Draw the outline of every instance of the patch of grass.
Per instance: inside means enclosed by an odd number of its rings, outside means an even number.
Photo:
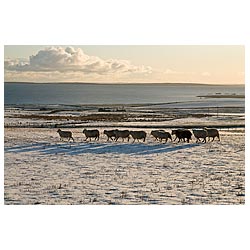
[[[38,115],[34,114],[28,115],[19,115],[15,118],[28,119],[32,119],[51,120],[64,120],[83,121],[126,121],[127,119],[127,115],[123,114],[114,114],[110,113],[112,114],[91,114],[84,116],[74,116],[68,115],[70,116],[60,115],[61,116],[55,115]]]

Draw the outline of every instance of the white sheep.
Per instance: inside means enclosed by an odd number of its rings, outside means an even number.
[[[134,140],[133,142],[135,142],[136,138],[139,142],[140,139],[143,139],[143,142],[145,142],[146,136],[147,135],[145,131],[130,131],[130,134]]]
[[[63,131],[60,129],[58,129],[57,132],[58,132],[60,136],[60,140],[62,140],[64,138],[68,138],[68,142],[71,138],[74,142],[74,140],[72,136],[72,132],[70,131]]]
[[[219,131],[217,129],[213,128],[206,128],[205,126],[204,130],[206,130],[208,134],[208,142],[212,136],[213,139],[211,140],[214,141],[214,138],[217,137],[220,142],[220,140]]]
[[[201,142],[205,142],[206,144],[206,137],[208,136],[208,132],[206,130],[202,129],[194,129],[192,130],[194,135],[197,140],[196,139],[196,143],[201,140],[199,139],[201,138],[204,140]]]
[[[99,136],[100,134],[98,130],[97,129],[91,130],[84,129],[83,132],[84,133],[86,137],[85,141],[87,141],[87,140],[89,137],[91,142],[91,138],[95,138],[95,140],[99,140]]]
[[[107,134],[107,140],[108,142],[110,138],[112,141],[114,140],[113,137],[115,138],[116,137],[114,131],[116,130],[104,130],[103,134],[104,133],[106,136]]]
[[[159,138],[159,132],[165,132],[165,130],[152,130],[150,134],[156,139],[154,140],[158,140]]]
[[[171,139],[172,142],[172,137],[170,133],[163,130],[153,130],[152,132],[151,130],[151,135],[153,135],[156,139],[157,140],[158,138],[161,142],[164,138],[165,139],[165,143],[166,141],[167,143],[168,139]]]
[[[125,138],[128,138],[128,142],[130,138],[130,134],[129,130],[121,130],[115,129],[117,130],[114,130],[115,137],[115,141],[116,141],[120,138],[122,138],[123,142]]]

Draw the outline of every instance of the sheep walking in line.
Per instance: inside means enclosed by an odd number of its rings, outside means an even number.
[[[122,138],[122,140],[123,142],[125,138],[128,138],[128,142],[130,138],[130,134],[129,130],[121,130],[115,129],[117,130],[114,130],[115,137],[115,141],[116,141],[120,138]]]
[[[208,135],[208,134],[207,130],[203,129],[194,129],[192,130],[195,137],[197,139],[196,142],[197,143],[201,140],[199,139],[203,139],[202,143],[203,142],[206,143],[206,138]]]
[[[140,139],[143,139],[143,142],[145,142],[146,136],[147,135],[145,131],[130,131],[130,134],[134,140],[133,143],[134,143],[137,138],[138,142],[139,142]]]
[[[84,133],[86,137],[85,141],[87,141],[88,137],[89,138],[91,142],[91,138],[95,138],[95,140],[99,140],[100,133],[99,130],[95,129],[94,130],[90,130],[84,129],[83,132]]]
[[[74,143],[74,140],[72,136],[72,132],[70,131],[63,131],[60,129],[58,129],[57,132],[59,133],[60,139],[61,140],[63,140],[63,138],[68,138],[68,140],[69,142],[71,138],[72,139]]]
[[[164,139],[166,144],[169,138],[172,142],[178,139],[178,143],[181,141],[190,143],[189,142],[192,138],[192,132],[187,129],[174,129],[171,134],[168,132],[164,130],[152,130],[150,134],[154,137],[156,141],[160,141],[161,143]],[[145,131],[138,131],[120,130],[116,129],[114,130],[104,130],[103,134],[104,133],[107,137],[107,141],[111,140],[112,141],[118,141],[119,138],[122,138],[122,141],[127,138],[129,143],[130,135],[134,140],[133,142],[141,140],[145,142],[147,134]],[[207,127],[199,129],[192,129],[193,134],[196,139],[196,143],[201,142],[207,143],[207,137],[209,142],[212,137],[212,142],[217,137],[220,142],[220,138],[219,131],[215,128],[205,128]],[[93,137],[97,141],[99,140],[100,134],[98,129],[89,130],[85,129],[81,132],[86,136],[85,142],[89,139],[90,142]],[[74,138],[72,136],[72,131],[63,131],[60,129],[56,130],[59,134],[61,141],[65,138],[74,142]],[[175,135],[175,139],[173,141],[171,135]]]
[[[166,139],[165,140],[165,144],[168,140],[169,138],[172,142],[172,137],[170,133],[165,131],[166,132],[159,131],[159,138],[162,143],[162,140]]]
[[[208,141],[210,141],[210,138],[214,138],[212,140],[213,142],[215,137],[217,137],[220,142],[220,140],[219,131],[217,129],[213,128],[206,128],[205,126],[204,130],[206,130],[208,134]]]
[[[174,141],[176,141],[177,138],[178,138],[179,139],[178,137],[177,136],[177,133],[178,135],[179,131],[183,131],[186,129],[173,129],[171,132],[172,135],[175,135],[175,137]],[[185,138],[182,137],[181,139],[180,137],[180,141],[181,140],[185,142]]]
[[[151,134],[156,140],[160,139],[158,140],[161,141],[165,139],[165,144],[168,140],[169,138],[172,142],[172,137],[170,133],[165,131],[166,130],[153,130],[152,132],[151,130]]]
[[[165,130],[152,130],[150,134],[154,137],[156,141],[159,139],[160,139],[159,136],[159,132],[165,132]]]
[[[112,141],[115,140],[116,136],[114,132],[116,130],[104,130],[104,134],[107,135],[107,140],[108,142],[110,138]]]
[[[188,139],[186,140],[189,144],[189,142],[192,138],[192,133],[187,129],[179,129],[175,130],[172,130],[172,135],[175,135],[176,137],[174,141],[178,138],[178,144],[182,139],[185,143],[185,139]]]

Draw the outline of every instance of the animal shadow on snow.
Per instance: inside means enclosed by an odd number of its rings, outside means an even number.
[[[56,154],[79,155],[89,153],[96,154],[100,154],[113,153],[117,154],[140,155],[146,155],[172,152],[174,151],[183,150],[199,146],[201,145],[196,143],[184,144],[151,144],[137,143],[133,144],[129,143],[95,143],[97,142],[90,143],[85,143],[57,143],[53,144],[49,143],[35,143],[29,144],[10,147],[5,147],[5,153],[17,153],[34,152],[38,152],[44,154]]]

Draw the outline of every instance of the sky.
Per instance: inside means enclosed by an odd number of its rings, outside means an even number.
[[[9,45],[4,47],[4,78],[5,82],[13,81],[18,82],[83,82],[106,83],[195,83],[218,84],[244,84],[245,52],[244,46],[236,45],[126,45],[90,45],[86,46],[78,45],[46,45],[42,46],[34,45]]]

